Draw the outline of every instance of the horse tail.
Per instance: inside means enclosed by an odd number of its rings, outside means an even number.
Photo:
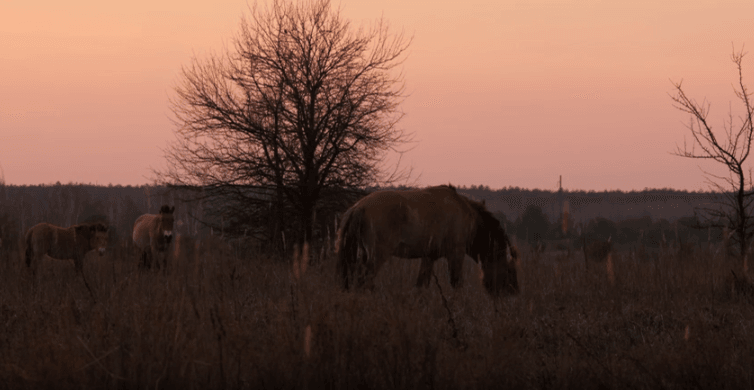
[[[26,245],[25,256],[25,262],[27,266],[27,267],[31,267],[32,260],[33,256],[33,246],[32,244],[33,228],[27,231],[25,237],[24,241]]]
[[[349,286],[349,280],[355,270],[353,266],[358,262],[359,248],[362,245],[361,240],[361,228],[364,217],[364,209],[356,207],[349,209],[343,217],[338,236],[338,242],[337,249],[338,257],[337,268],[342,280],[344,289],[348,290]]]

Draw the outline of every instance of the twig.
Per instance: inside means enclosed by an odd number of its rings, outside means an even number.
[[[592,353],[592,351],[582,344],[579,339],[574,336],[567,331],[563,332],[578,346],[585,351],[590,358],[596,362],[613,378],[617,380],[618,379],[607,366],[605,363]],[[627,355],[625,359],[633,362],[637,367],[641,369],[657,384],[659,388],[666,388],[660,380],[647,369],[636,359]]]
[[[97,301],[89,284],[82,269],[80,272],[81,275],[84,283],[94,303],[96,304]]]
[[[617,380],[618,379],[607,366],[605,363],[592,353],[592,351],[583,345],[576,337],[572,335],[567,331],[564,330],[564,332],[569,338],[573,340],[575,344],[584,350],[590,358],[596,362],[612,377]]]
[[[99,357],[96,357],[80,337],[81,336],[77,336],[77,338],[85,349],[94,360],[75,371],[80,371],[87,368],[93,364],[97,364],[100,368],[113,378],[121,380],[125,380],[127,379],[116,375],[110,371],[100,363],[100,361],[121,348],[118,346],[105,353],[105,354]]]
[[[458,338],[458,329],[456,325],[451,311],[449,307],[447,299],[444,295],[436,274],[432,270],[432,275],[434,279],[440,293],[442,299],[443,305],[448,313],[448,322],[452,329],[452,338],[459,342],[462,348],[460,349],[465,350],[468,346]]]
[[[660,379],[646,368],[639,360],[629,356],[625,358],[631,361],[654,381],[658,386],[660,388],[666,389],[668,387],[664,386],[664,385]]]

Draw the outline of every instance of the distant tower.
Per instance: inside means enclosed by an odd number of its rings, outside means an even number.
[[[567,199],[565,199],[562,186],[562,174],[559,177],[559,182],[558,199],[561,209],[561,224],[562,222],[561,228],[563,236],[567,236],[568,232],[569,210],[569,204]]]

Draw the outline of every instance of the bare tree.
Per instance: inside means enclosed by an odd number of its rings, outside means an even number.
[[[709,159],[723,164],[729,172],[729,176],[721,176],[706,172],[707,180],[711,187],[723,196],[719,208],[706,208],[708,221],[719,226],[726,226],[734,232],[745,271],[747,267],[747,245],[754,233],[754,221],[749,214],[753,199],[751,168],[747,171],[744,165],[751,151],[754,128],[752,121],[754,109],[749,91],[743,81],[742,62],[746,53],[742,50],[738,52],[734,50],[731,58],[738,70],[738,83],[733,85],[734,92],[743,105],[744,112],[734,124],[732,107],[727,120],[723,122],[724,135],[714,130],[708,119],[711,104],[705,100],[699,103],[687,96],[682,88],[682,82],[673,83],[676,94],[671,96],[677,109],[691,114],[691,120],[688,126],[694,140],[690,149],[685,142],[683,148],[677,146],[674,154],[683,157],[698,159]]]
[[[410,42],[402,33],[392,35],[382,18],[370,27],[353,28],[327,0],[296,1],[276,0],[266,8],[251,7],[251,17],[242,19],[240,29],[230,48],[205,60],[193,59],[191,66],[184,68],[171,107],[174,114],[176,141],[166,149],[167,169],[155,173],[164,184],[200,188],[203,199],[224,199],[211,204],[222,214],[225,231],[240,233],[240,228],[276,241],[285,226],[292,226],[302,240],[311,240],[316,213],[337,206],[343,190],[355,191],[370,185],[385,184],[406,176],[404,170],[385,171],[387,154],[411,140],[397,125],[403,114],[399,109],[404,90],[402,74],[398,71]]]

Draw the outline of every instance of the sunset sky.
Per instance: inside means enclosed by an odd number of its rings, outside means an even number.
[[[667,1],[526,0],[496,1],[344,1],[335,3],[355,27],[384,16],[396,33],[402,29],[414,39],[404,69],[407,97],[402,105],[405,116],[400,127],[415,134],[413,148],[403,156],[403,163],[412,167],[419,185],[444,184],[556,189],[559,174],[567,190],[640,190],[645,188],[706,189],[701,169],[723,173],[713,164],[671,156],[675,146],[689,140],[688,116],[672,107],[672,81],[683,80],[687,95],[712,102],[711,123],[720,130],[731,106],[735,115],[741,111],[732,88],[738,74],[730,58],[733,48],[754,50],[754,0]],[[146,184],[153,178],[150,168],[164,167],[163,150],[174,138],[168,103],[183,67],[229,45],[249,4],[244,0],[209,1],[136,1],[118,2],[74,1],[0,1],[0,165],[8,184],[86,183]],[[744,58],[744,79],[754,91],[754,52]]]

